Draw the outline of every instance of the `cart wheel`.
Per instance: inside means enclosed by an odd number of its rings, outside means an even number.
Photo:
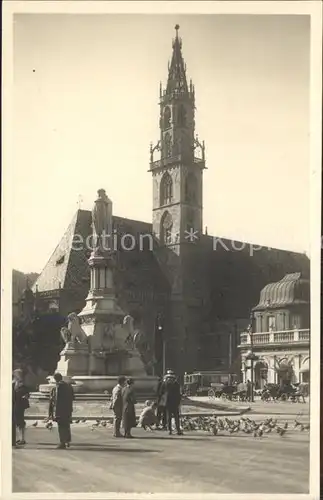
[[[215,391],[213,389],[209,389],[208,392],[208,397],[211,399],[215,399]]]

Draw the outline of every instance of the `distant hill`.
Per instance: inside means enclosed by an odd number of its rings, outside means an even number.
[[[24,273],[20,271],[13,269],[12,274],[12,293],[13,313],[17,309],[18,302],[21,297],[23,291],[26,287],[27,280],[28,278],[30,287],[34,284],[39,275],[38,273]]]

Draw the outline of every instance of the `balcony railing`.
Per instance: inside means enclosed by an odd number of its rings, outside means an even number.
[[[278,331],[255,333],[251,334],[247,332],[240,334],[240,346],[249,345],[283,344],[304,343],[308,344],[310,340],[310,329],[297,329],[299,330]]]
[[[171,157],[163,158],[159,160],[153,161],[150,164],[150,170],[152,170],[169,165],[176,163],[183,162],[189,162],[193,160],[187,157],[188,156],[181,155],[177,155]],[[203,167],[201,168],[205,168],[205,160],[202,158],[197,157],[193,157],[194,164]]]

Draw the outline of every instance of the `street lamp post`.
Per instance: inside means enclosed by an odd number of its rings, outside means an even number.
[[[165,375],[166,369],[166,343],[164,338],[163,337],[163,341],[162,348],[163,346],[162,353],[162,365],[163,375]]]
[[[159,357],[158,365],[160,362],[160,356],[162,357],[161,362],[162,360],[162,374],[164,375],[166,368],[166,344],[164,336],[164,328],[163,321],[160,314],[158,314],[157,317],[156,321],[157,325],[157,336],[155,333],[155,356],[156,354],[158,359]],[[157,351],[156,353],[156,341],[158,346]]]
[[[250,361],[251,375],[251,402],[254,402],[254,362],[258,360],[258,356],[255,355],[252,350],[250,350],[247,355],[245,359]]]

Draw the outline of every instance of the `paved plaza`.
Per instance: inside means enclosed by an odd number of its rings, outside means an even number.
[[[249,435],[220,433],[216,436],[200,431],[186,432],[184,436],[170,436],[162,431],[146,432],[141,429],[134,429],[135,440],[113,439],[111,427],[92,429],[89,423],[72,424],[73,443],[69,450],[55,450],[58,437],[56,428],[50,431],[40,426],[34,427],[29,422],[27,438],[28,443],[24,449],[13,450],[13,492],[146,492],[207,493],[307,493],[309,473],[309,433],[291,429],[282,437],[274,433],[258,438]]]

